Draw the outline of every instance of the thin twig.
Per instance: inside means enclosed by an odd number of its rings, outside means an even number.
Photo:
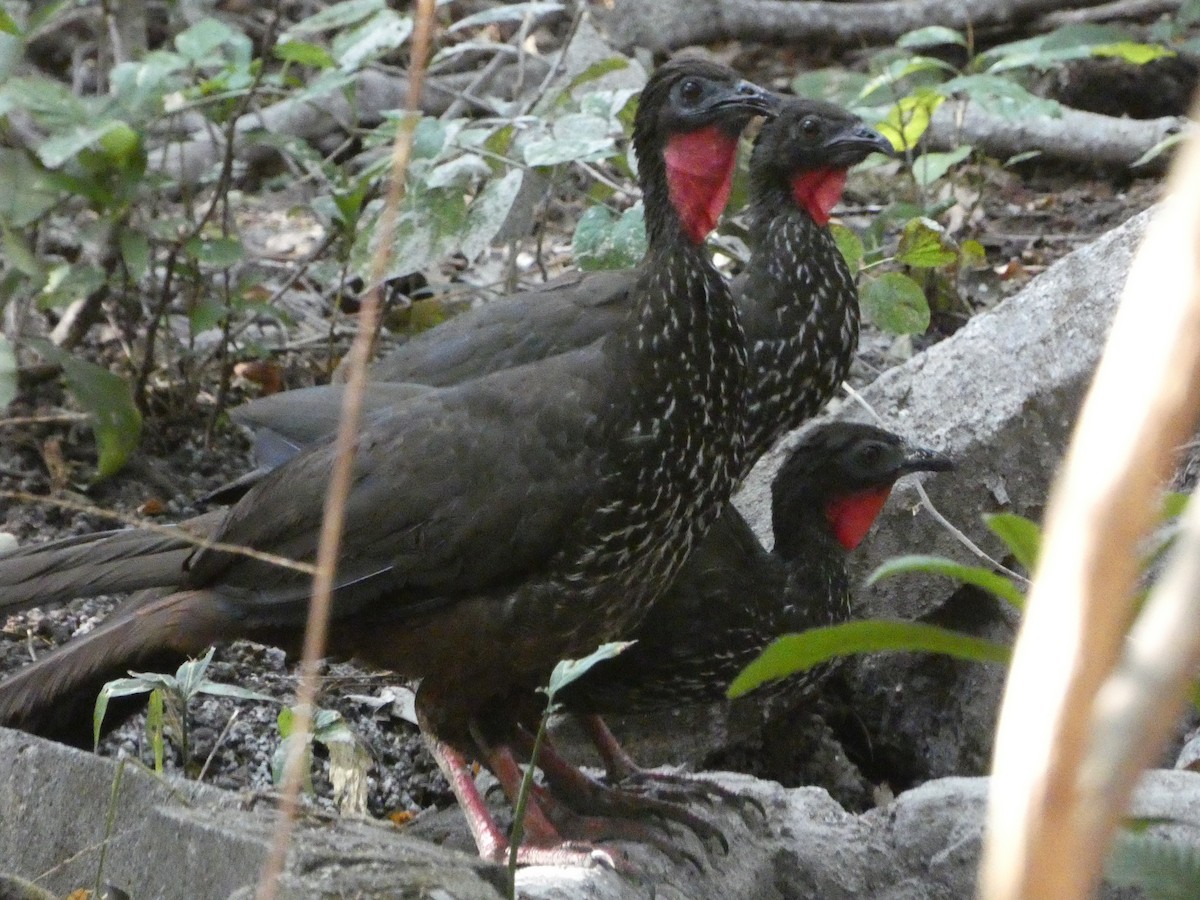
[[[434,19],[434,0],[418,0],[411,47],[410,77],[405,116],[397,130],[389,190],[377,228],[377,250],[372,262],[371,283],[360,310],[360,325],[348,359],[348,378],[335,445],[335,453],[317,553],[317,565],[301,663],[301,675],[293,733],[298,738],[291,743],[285,768],[280,809],[269,854],[259,878],[256,900],[274,900],[291,838],[303,771],[303,749],[311,730],[318,680],[318,664],[324,654],[332,604],[332,595],[361,416],[366,377],[381,301],[381,286],[387,270],[414,137],[425,70],[429,57]]]
[[[218,750],[230,732],[241,711],[239,708],[235,708],[230,716],[221,732],[218,736],[206,760],[196,778],[196,782],[203,782],[209,768]]]
[[[255,560],[310,575],[315,575],[317,569],[314,565],[244,546],[215,541],[189,531],[182,525],[167,526],[100,507],[60,498],[38,495],[22,491],[0,490],[0,498],[31,504],[42,504],[105,518],[142,530],[166,536],[197,548],[245,556]]]

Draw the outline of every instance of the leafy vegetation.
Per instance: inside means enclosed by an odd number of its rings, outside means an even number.
[[[126,678],[116,679],[105,684],[97,697],[93,715],[93,742],[98,745],[109,702],[115,698],[148,694],[147,736],[150,742],[157,772],[163,772],[164,738],[169,735],[177,741],[185,771],[191,771],[190,740],[191,727],[190,704],[197,696],[206,695],[274,703],[271,697],[239,686],[215,682],[206,677],[214,652],[212,647],[204,656],[181,664],[174,675],[159,673],[132,673]]]

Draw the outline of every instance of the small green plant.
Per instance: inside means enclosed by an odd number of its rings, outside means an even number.
[[[796,94],[825,97],[848,106],[885,134],[904,157],[913,195],[888,205],[861,235],[839,226],[834,234],[853,271],[859,274],[863,314],[882,330],[898,334],[922,333],[930,323],[931,309],[949,309],[958,296],[961,272],[985,263],[984,247],[973,239],[959,240],[937,221],[957,203],[951,182],[969,163],[988,164],[976,148],[966,142],[942,151],[925,150],[920,144],[939,107],[948,100],[964,100],[991,114],[1013,122],[1030,117],[1062,115],[1058,102],[1037,96],[1030,89],[1036,73],[1085,57],[1116,57],[1138,65],[1176,53],[1161,43],[1140,43],[1116,26],[1068,25],[1051,32],[977,52],[972,36],[940,25],[921,28],[901,36],[894,47],[878,52],[870,63],[870,74],[831,69],[802,73],[791,82]],[[1147,153],[1141,164],[1180,140],[1174,135]],[[1000,163],[1008,167],[1036,153],[1023,153]],[[899,229],[898,244],[891,236]]]
[[[516,877],[518,852],[524,833],[523,823],[529,796],[532,789],[535,764],[544,742],[549,720],[560,709],[555,699],[558,692],[581,677],[598,663],[616,656],[632,645],[633,641],[604,643],[587,656],[579,659],[562,660],[555,666],[547,685],[539,690],[547,695],[547,704],[540,721],[534,742],[531,761],[524,774],[515,806],[509,851],[507,897],[511,900],[516,900]]]
[[[1169,840],[1143,833],[1148,825],[1165,823],[1134,823],[1133,827],[1127,829],[1118,835],[1106,866],[1105,881],[1117,887],[1135,887],[1146,900],[1190,900],[1200,895],[1200,848],[1192,844]]]
[[[340,714],[334,710],[319,708],[313,717],[311,733],[307,737],[305,748],[304,788],[310,795],[313,791],[311,774],[313,762],[312,745],[315,741],[327,750],[329,761],[329,772],[336,803],[341,814],[365,815],[367,810],[367,774],[371,765],[371,757],[363,743]],[[272,780],[277,785],[282,783],[287,759],[293,743],[299,737],[294,733],[295,708],[284,707],[277,716],[277,727],[282,740],[274,752],[272,760]]]
[[[146,729],[153,752],[156,772],[163,773],[164,738],[169,734],[178,742],[185,772],[191,772],[189,745],[190,731],[189,705],[199,695],[230,697],[235,699],[274,702],[271,697],[239,686],[215,682],[206,677],[215,650],[211,647],[203,657],[182,663],[174,675],[158,673],[132,673],[126,678],[116,679],[105,684],[96,700],[93,717],[94,746],[98,746],[103,722],[110,699],[149,693]]]

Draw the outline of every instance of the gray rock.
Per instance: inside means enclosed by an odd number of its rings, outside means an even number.
[[[730,900],[950,900],[971,895],[980,851],[987,780],[955,778],[930,782],[862,815],[850,815],[820,788],[785,789],[777,784],[728,774],[710,777],[761,802],[766,819],[752,811],[741,814],[727,805],[696,807],[730,837],[730,853],[706,852],[688,835],[675,835],[676,841],[707,861],[701,867],[672,863],[649,846],[627,845],[628,858],[640,877],[599,869],[528,868],[517,874],[520,896],[534,900],[631,900],[651,895],[672,900],[724,897]],[[114,807],[103,880],[135,898],[250,898],[268,845],[273,817],[268,809],[247,809],[241,796],[174,778],[158,779],[134,766],[125,767]],[[0,758],[9,763],[0,774],[0,885],[18,886],[24,878],[58,895],[93,882],[118,763],[0,728]],[[435,900],[494,900],[502,895],[503,870],[373,821],[301,816],[279,892],[287,898],[408,897]],[[1153,771],[1143,778],[1131,814],[1171,821],[1154,827],[1155,836],[1195,845],[1200,838],[1200,820],[1200,775],[1179,771]],[[461,838],[466,826],[457,818]]]

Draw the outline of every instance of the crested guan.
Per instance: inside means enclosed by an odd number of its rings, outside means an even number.
[[[859,312],[856,284],[827,226],[846,181],[847,170],[874,152],[895,153],[888,140],[841,107],[815,99],[789,98],[776,118],[762,126],[750,162],[749,238],[754,254],[731,287],[746,335],[751,373],[745,461],[747,469],[780,437],[817,413],[845,378],[857,347]],[[486,303],[410,339],[372,366],[367,406],[378,410],[418,389],[415,385],[445,386],[586,345],[617,327],[632,303],[629,288],[636,269],[563,276],[539,289]],[[261,469],[213,495],[235,495],[292,452],[336,427],[342,387],[335,385],[285,392],[252,401],[232,411],[232,418],[259,433]]]
[[[859,423],[832,422],[817,425],[803,433],[772,481],[773,550],[768,553],[731,502],[654,610],[628,637],[637,642],[613,659],[601,661],[555,696],[567,711],[578,713],[654,712],[680,705],[721,699],[734,677],[769,643],[780,635],[848,620],[851,609],[846,557],[868,533],[898,479],[912,472],[950,470],[951,460],[937,452],[911,444],[881,428]]]
[[[648,250],[628,290],[633,301],[619,328],[583,348],[456,386],[423,392],[375,419],[361,432],[334,595],[329,651],[418,678],[417,715],[458,795],[483,856],[499,859],[507,843],[462,775],[458,752],[478,752],[497,771],[512,757],[504,746],[480,745],[478,723],[505,714],[496,704],[544,682],[553,664],[630,630],[668,586],[690,550],[716,518],[741,472],[746,380],[745,342],[728,289],[702,244],[729,196],[738,133],[754,115],[774,112],[774,98],[721,65],[685,58],[664,64],[650,77],[635,117],[634,142],[646,210]],[[64,700],[164,654],[188,654],[239,636],[294,648],[303,629],[310,579],[240,554],[200,548],[171,572],[154,565],[161,592],[133,601],[96,629],[0,682],[0,722],[32,730],[50,729]],[[219,541],[309,561],[315,552],[333,448],[323,441],[267,475],[222,517],[212,536]],[[591,853],[560,848],[534,802],[522,859],[591,861]],[[114,551],[104,565],[122,564]]]
[[[894,152],[887,140],[841,107],[821,101],[795,98],[786,100],[778,116],[762,126],[750,162],[749,226],[753,256],[732,287],[747,337],[751,374],[748,402],[746,470],[777,438],[817,413],[846,376],[857,345],[859,314],[855,282],[826,225],[844,187],[847,169],[873,152]],[[373,366],[372,378],[396,380],[371,384],[367,405],[379,410],[421,388],[416,383],[442,385],[534,359],[595,339],[616,324],[629,301],[622,289],[632,274],[621,271],[567,277],[542,289],[494,301],[413,338]],[[245,478],[249,483],[314,438],[336,426],[341,386],[327,386],[286,392],[251,402],[232,412],[233,418],[257,431],[256,452],[263,467]],[[680,577],[686,586],[660,599],[642,627],[648,629],[694,615],[693,593],[713,555],[729,553],[728,536],[715,550],[703,543]],[[607,761],[612,779],[632,774],[632,763],[599,719],[592,715],[583,723]],[[225,490],[239,491],[240,481]]]
[[[751,371],[745,470],[779,437],[815,415],[847,373],[857,345],[859,313],[855,283],[826,225],[845,180],[846,169],[872,152],[893,152],[885,139],[842,108],[819,101],[789,98],[776,118],[763,125],[751,159],[750,237],[755,249],[746,270],[733,281],[732,289],[747,338]],[[445,386],[591,343],[617,327],[630,307],[637,269],[567,276],[541,289],[499,299],[422,333],[375,364],[363,403],[373,418],[425,391],[424,385]],[[159,569],[176,572],[192,546],[160,535],[127,530],[75,538],[20,550],[0,559],[0,609],[12,610],[99,593],[134,590],[162,583]],[[267,472],[335,430],[340,412],[340,384],[287,391],[252,401],[230,412],[234,420],[255,430],[259,468],[216,492],[215,499],[237,499]],[[221,516],[207,513],[182,525],[207,535]]]

